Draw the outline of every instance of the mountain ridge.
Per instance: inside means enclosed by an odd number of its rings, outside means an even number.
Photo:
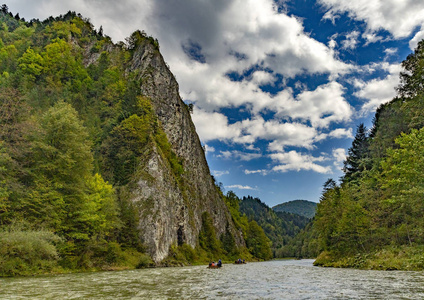
[[[311,201],[298,199],[299,200],[294,200],[286,202],[276,205],[272,207],[273,210],[278,212],[278,211],[291,213],[303,216],[309,218],[313,218],[316,212],[317,203]]]

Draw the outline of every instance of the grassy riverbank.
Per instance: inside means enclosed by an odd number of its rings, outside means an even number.
[[[356,255],[346,256],[337,255],[336,253],[327,251],[321,253],[313,264],[317,266],[345,268],[352,268],[376,270],[397,270],[420,271],[424,270],[424,246],[402,246],[400,247],[386,247],[380,250],[368,253],[357,253]]]

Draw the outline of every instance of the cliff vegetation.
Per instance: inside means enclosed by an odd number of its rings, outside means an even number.
[[[0,276],[7,276],[78,270],[116,269],[194,263],[220,258],[230,260],[240,257],[266,259],[258,248],[263,245],[254,238],[263,235],[263,230],[255,224],[248,223],[232,205],[231,197],[225,197],[210,175],[203,151],[191,121],[189,109],[179,98],[177,83],[160,55],[158,41],[140,31],[134,32],[126,41],[114,44],[101,28],[97,32],[88,20],[73,12],[54,18],[26,21],[8,11],[7,5],[2,5],[0,12]]]

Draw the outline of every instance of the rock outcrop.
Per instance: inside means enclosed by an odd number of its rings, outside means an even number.
[[[160,262],[168,255],[169,247],[173,244],[181,244],[186,243],[195,248],[198,240],[198,235],[202,225],[202,213],[207,212],[211,215],[218,237],[228,228],[233,234],[238,245],[243,245],[244,241],[240,232],[235,229],[229,212],[214,183],[204,153],[189,112],[186,105],[179,96],[179,88],[175,78],[167,66],[157,47],[146,38],[134,49],[133,57],[126,71],[138,74],[141,84],[140,88],[142,94],[150,98],[156,114],[165,132],[173,150],[180,160],[184,170],[183,174],[178,179],[173,173],[167,161],[163,159],[157,149],[152,150],[143,171],[151,176],[142,176],[138,181],[132,200],[140,209],[140,229],[143,241],[155,262]]]

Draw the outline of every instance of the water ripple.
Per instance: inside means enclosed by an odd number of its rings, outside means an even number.
[[[380,271],[370,271],[347,269],[321,268],[312,266],[312,260],[285,260],[256,263],[250,263],[243,265],[225,265],[220,269],[208,269],[204,266],[134,270],[115,272],[81,273],[58,275],[0,279],[0,299],[163,299],[316,299],[424,299],[424,272]]]

